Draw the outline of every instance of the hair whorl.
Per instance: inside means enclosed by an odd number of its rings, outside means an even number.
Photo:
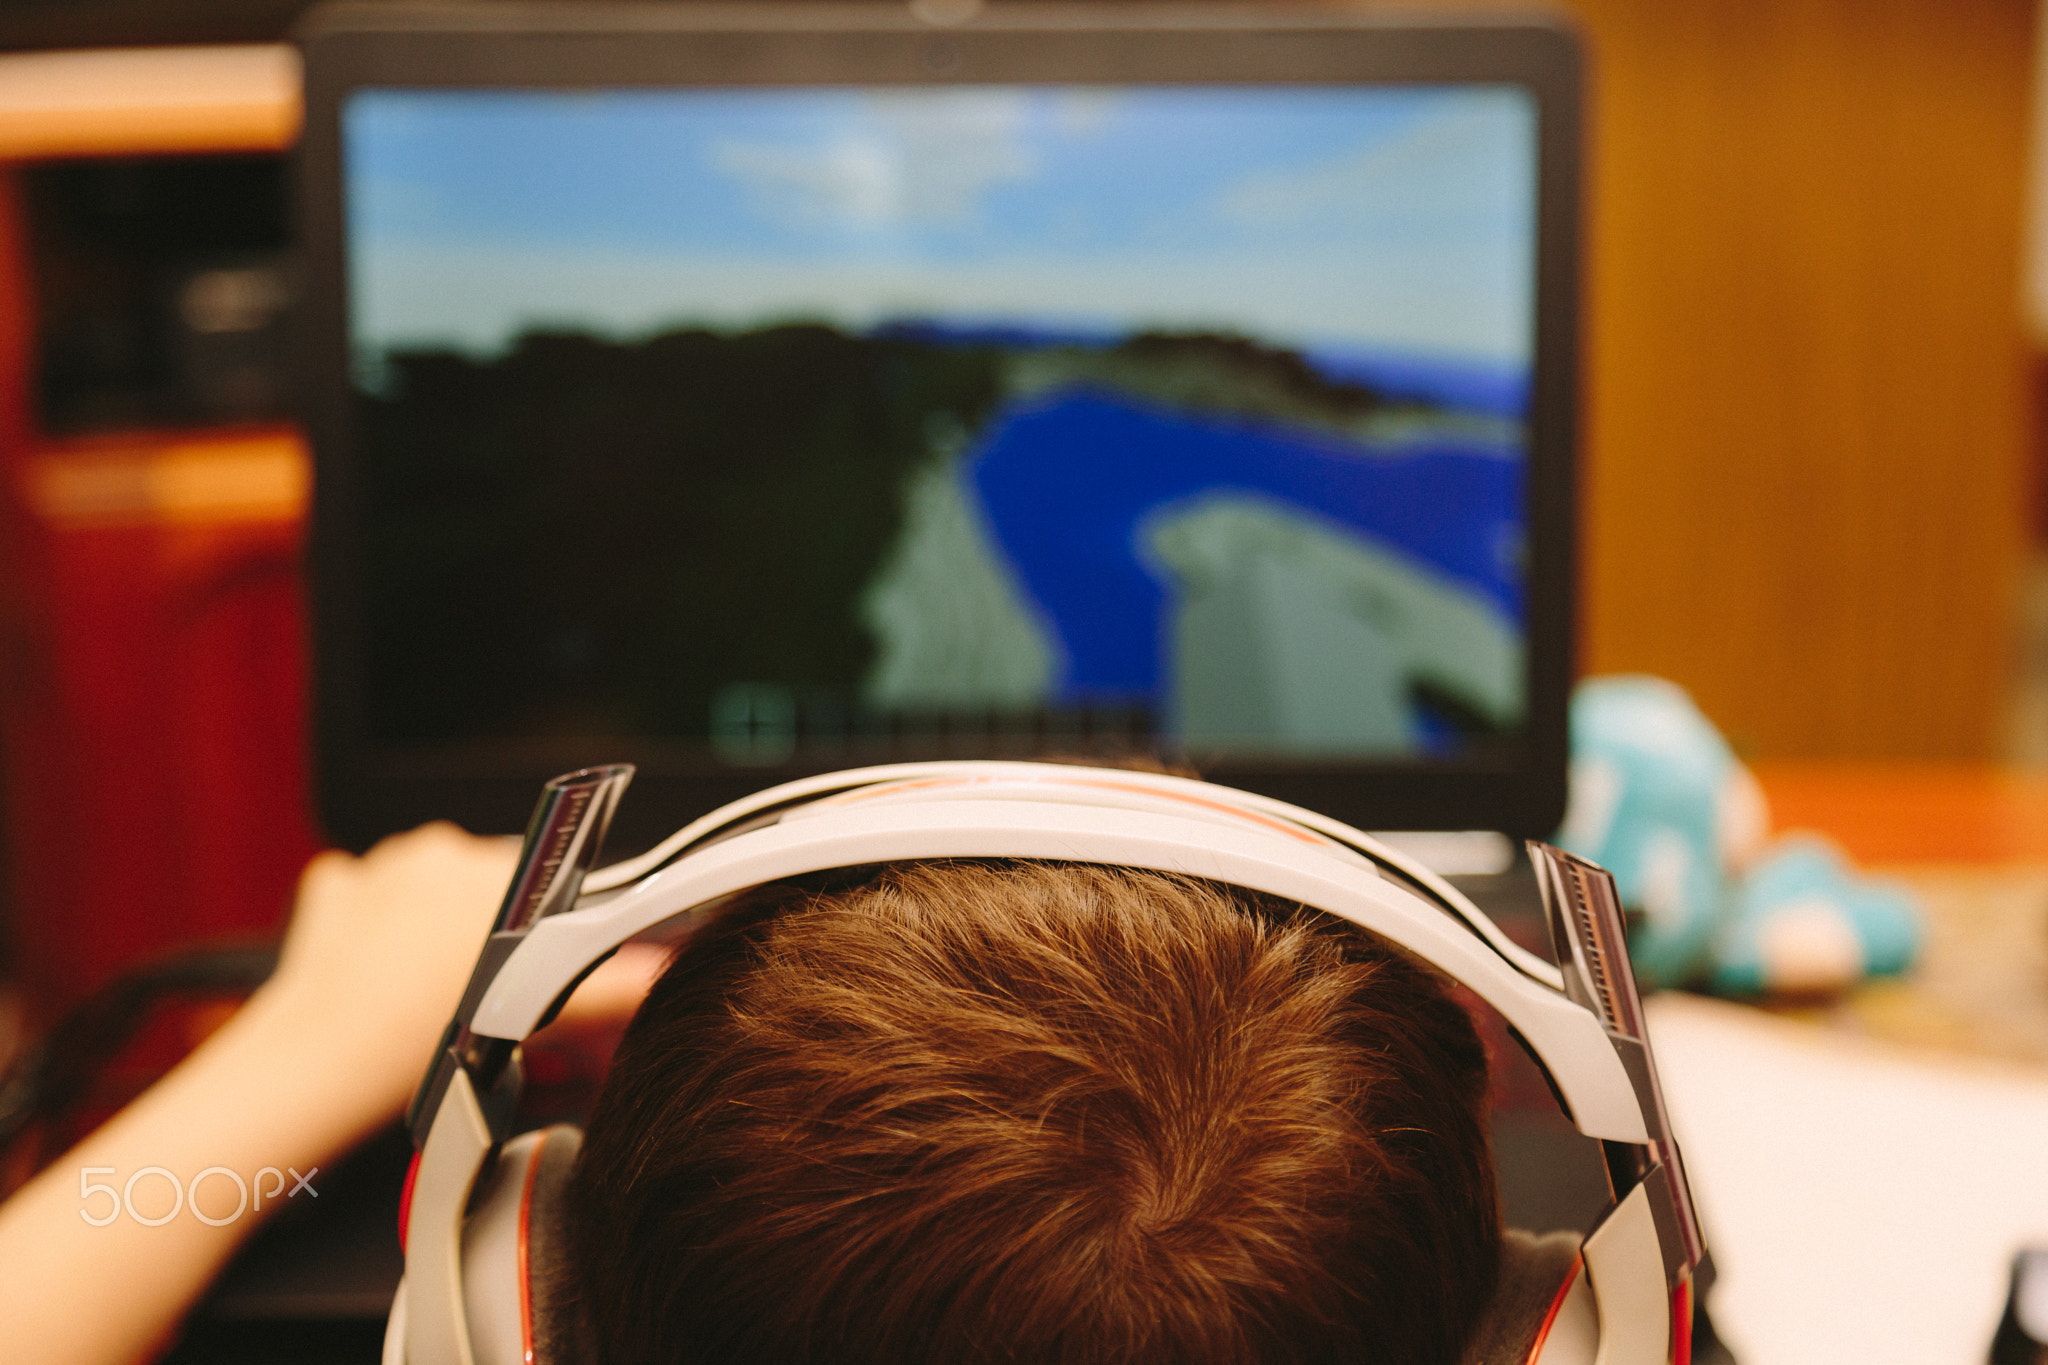
[[[1383,941],[1319,915],[1191,879],[1087,865],[929,863],[894,866],[851,890],[765,889],[700,933],[658,984],[621,1046],[577,1173],[575,1244],[584,1308],[602,1362],[1178,1362],[1351,1361],[1452,1363],[1494,1280],[1500,1228],[1484,1119],[1485,1061],[1472,1024],[1436,975]]]

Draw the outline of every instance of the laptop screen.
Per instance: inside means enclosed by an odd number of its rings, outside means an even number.
[[[356,89],[339,108],[347,320],[359,489],[362,730],[374,746],[422,751],[506,740],[631,739],[685,770],[1130,748],[1190,762],[1492,761],[1514,751],[1528,722],[1526,511],[1537,248],[1537,108],[1522,86],[1481,84]]]

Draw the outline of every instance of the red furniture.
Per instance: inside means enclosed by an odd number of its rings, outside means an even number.
[[[36,321],[21,184],[22,168],[39,157],[281,150],[298,117],[289,52],[253,48],[225,61],[218,50],[106,55],[124,66],[112,72],[74,54],[4,58],[10,95],[0,102],[0,754],[5,852],[4,914],[12,971],[37,1017],[46,1021],[124,968],[190,943],[275,934],[302,864],[318,845],[308,797],[304,622],[299,559],[310,472],[304,442],[289,428],[113,432],[56,441],[37,432],[33,408]]]

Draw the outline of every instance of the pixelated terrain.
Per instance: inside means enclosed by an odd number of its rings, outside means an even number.
[[[862,334],[820,323],[668,332],[633,341],[531,331],[495,357],[428,349],[385,354],[360,402],[372,732],[387,743],[441,742],[496,735],[634,735],[701,743],[726,761],[775,763],[818,737],[887,732],[908,753],[923,729],[1103,718],[1188,753],[1250,751],[1316,756],[1445,752],[1516,730],[1521,710],[1521,425],[1510,418],[1387,393],[1299,353],[1235,335],[1146,333],[1109,340],[900,322]]]

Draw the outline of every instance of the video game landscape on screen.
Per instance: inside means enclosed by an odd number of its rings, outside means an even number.
[[[1524,721],[1524,485],[1534,286],[1535,108],[1515,88],[1469,87],[369,92],[344,114],[351,318],[369,536],[370,726],[382,741],[434,745],[494,734],[642,736],[734,764],[1054,747],[1062,734],[1118,735],[1177,754],[1319,758],[1475,756],[1516,738]]]

